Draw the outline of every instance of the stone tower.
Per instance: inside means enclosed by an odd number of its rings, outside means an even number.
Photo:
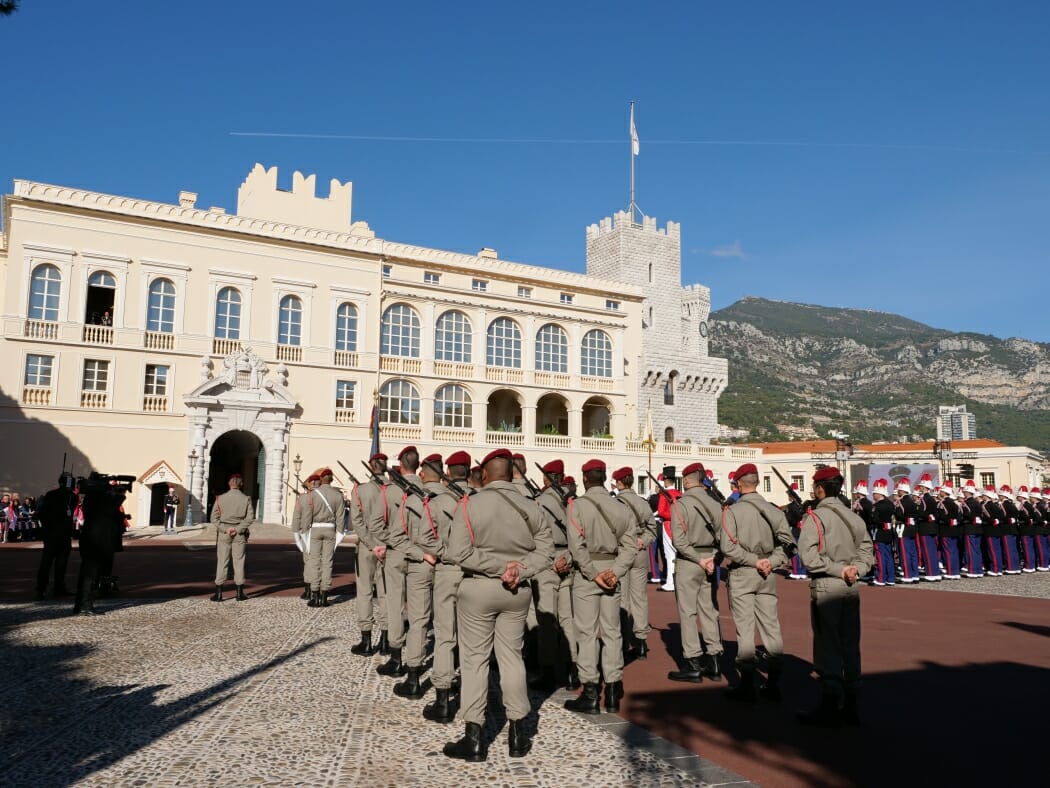
[[[698,283],[682,287],[680,224],[669,221],[664,229],[658,229],[655,218],[643,217],[641,224],[634,223],[625,211],[587,227],[587,274],[638,286],[647,293],[643,304],[642,355],[638,362],[639,397],[638,412],[644,424],[646,410],[651,406],[654,438],[659,441],[708,444],[717,433],[717,400],[727,384],[727,360],[709,357],[707,322],[710,310],[710,289]]]

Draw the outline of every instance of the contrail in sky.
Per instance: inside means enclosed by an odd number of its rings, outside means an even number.
[[[695,140],[645,139],[645,144],[666,145],[746,146],[763,147],[826,148],[847,148],[998,154],[1045,155],[1050,151],[1034,149],[1018,149],[933,145],[850,142],[822,142],[763,140]],[[240,137],[394,142],[425,143],[533,144],[598,145],[602,144],[623,145],[630,144],[628,139],[507,138],[503,137],[429,137],[331,134],[230,131],[230,136]]]

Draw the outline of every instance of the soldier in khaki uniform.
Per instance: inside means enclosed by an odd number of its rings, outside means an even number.
[[[623,467],[613,472],[613,479],[617,489],[617,499],[628,507],[637,535],[637,554],[629,571],[621,580],[622,603],[631,627],[632,641],[629,645],[638,659],[647,659],[647,637],[650,632],[648,594],[647,589],[649,577],[649,545],[653,543],[658,532],[655,518],[649,504],[634,492],[634,473],[631,467]]]
[[[799,541],[799,552],[811,578],[811,621],[813,632],[813,663],[820,680],[823,699],[814,710],[798,714],[800,722],[819,725],[858,724],[857,697],[861,679],[860,637],[861,633],[859,579],[870,571],[873,563],[872,542],[865,523],[838,499],[844,480],[837,467],[829,466],[818,470],[813,477],[814,491],[818,504],[803,517]]]
[[[241,474],[235,473],[228,478],[229,491],[217,497],[212,509],[210,522],[217,527],[217,565],[215,581],[216,588],[212,600],[221,602],[223,586],[232,562],[234,579],[237,590],[236,599],[241,602],[247,599],[244,592],[245,576],[245,555],[250,526],[254,520],[254,512],[251,499],[241,491],[243,480]]]
[[[368,460],[373,476],[368,482],[355,486],[351,496],[351,526],[358,540],[356,550],[356,611],[358,625],[361,632],[361,641],[350,649],[353,654],[367,656],[377,652],[385,655],[388,649],[387,612],[381,552],[385,549],[382,540],[385,536],[390,506],[386,484],[382,481],[386,471],[387,455],[378,452]],[[379,627],[380,633],[377,643],[372,643],[373,627]]]
[[[306,574],[311,586],[311,595],[308,605],[312,607],[327,607],[332,580],[334,553],[337,542],[336,532],[343,522],[345,503],[341,492],[331,486],[334,476],[330,468],[324,468],[314,474],[320,484],[300,499],[303,505],[299,513],[299,528],[309,533],[309,547]]]
[[[564,462],[557,458],[544,465],[545,485],[536,501],[551,521],[553,538],[556,550],[554,564],[540,572],[533,581],[539,630],[539,661],[541,676],[530,685],[540,691],[553,692],[559,686],[566,686],[570,689],[578,689],[580,685],[576,665],[576,641],[572,610],[572,590],[573,576],[571,555],[568,550],[566,505],[547,478],[551,479],[560,486],[564,475]],[[566,645],[568,663],[562,651],[562,640]]]
[[[484,761],[488,751],[480,736],[485,717],[490,655],[494,647],[499,667],[501,688],[508,721],[508,741],[510,757],[523,757],[532,747],[522,723],[530,710],[522,651],[526,612],[531,600],[527,580],[552,563],[554,548],[550,527],[537,505],[518,496],[511,481],[511,452],[497,448],[482,461],[484,488],[458,506],[451,528],[450,541],[445,557],[463,569],[463,578],[459,589],[457,613],[462,675],[462,713],[466,726],[464,738],[444,746],[445,756],[472,761]]]
[[[599,713],[598,635],[600,630],[603,644],[601,659],[605,683],[605,709],[610,712],[618,711],[623,692],[623,658],[620,613],[620,580],[632,566],[637,552],[637,535],[629,511],[606,492],[606,464],[593,458],[583,465],[585,495],[571,501],[568,508],[568,541],[577,574],[573,583],[573,604],[578,653],[578,665],[583,691],[578,697],[565,703],[565,708],[586,713]]]
[[[740,683],[726,693],[731,699],[756,700],[755,673],[755,630],[757,626],[769,658],[767,679],[761,690],[764,697],[774,700],[780,699],[779,683],[782,670],[783,642],[778,618],[776,577],[773,571],[788,564],[794,540],[785,516],[781,510],[764,499],[758,492],[758,472],[756,465],[747,463],[735,472],[735,481],[741,495],[736,503],[722,511],[721,550],[729,560],[729,592],[738,645],[736,662],[740,675]]]
[[[435,702],[424,707],[423,718],[440,723],[450,723],[455,719],[456,705],[451,697],[455,680],[456,616],[457,595],[463,574],[461,569],[448,561],[444,553],[435,567],[433,599],[433,618],[434,640],[432,679],[436,694]],[[438,494],[429,504],[441,543],[447,547],[450,542],[451,525],[456,509],[460,503],[460,496],[442,484],[430,463],[435,463],[440,467],[441,455],[425,457],[421,472],[426,491]],[[447,457],[447,475],[463,489],[471,489],[465,484],[472,458],[464,451],[457,451]]]
[[[706,490],[702,482],[707,472],[701,463],[693,463],[683,470],[684,493],[670,507],[671,542],[678,556],[674,563],[674,577],[667,580],[674,584],[681,629],[683,665],[680,670],[669,672],[668,679],[699,684],[705,676],[713,680],[721,679],[721,659],[723,648],[719,622],[718,594],[718,570],[722,560],[719,544],[721,508]],[[699,616],[703,645],[695,625]]]
[[[309,522],[304,525],[302,516],[303,508],[311,495],[314,488],[320,484],[320,480],[315,472],[305,479],[303,483],[306,491],[297,496],[291,519],[290,527],[293,534],[303,534],[309,531]],[[299,598],[306,600],[311,600],[312,590],[308,571],[309,559],[308,549],[302,551],[304,587],[304,592]],[[297,546],[302,546],[297,539]]]

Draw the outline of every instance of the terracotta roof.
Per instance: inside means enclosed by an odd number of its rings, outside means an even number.
[[[764,454],[777,454],[800,453],[825,454],[834,453],[837,444],[835,440],[810,440],[808,441],[791,441],[764,443],[749,443],[744,445],[762,450]],[[856,444],[853,449],[857,452],[878,453],[932,452],[934,441],[925,441],[914,443]],[[951,441],[952,449],[957,451],[984,448],[997,448],[1005,445],[1000,442],[988,439]]]

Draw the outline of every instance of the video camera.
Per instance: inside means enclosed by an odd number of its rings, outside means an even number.
[[[77,485],[80,493],[100,493],[111,492],[130,493],[137,477],[133,475],[111,475],[92,472],[89,477],[79,479]]]

